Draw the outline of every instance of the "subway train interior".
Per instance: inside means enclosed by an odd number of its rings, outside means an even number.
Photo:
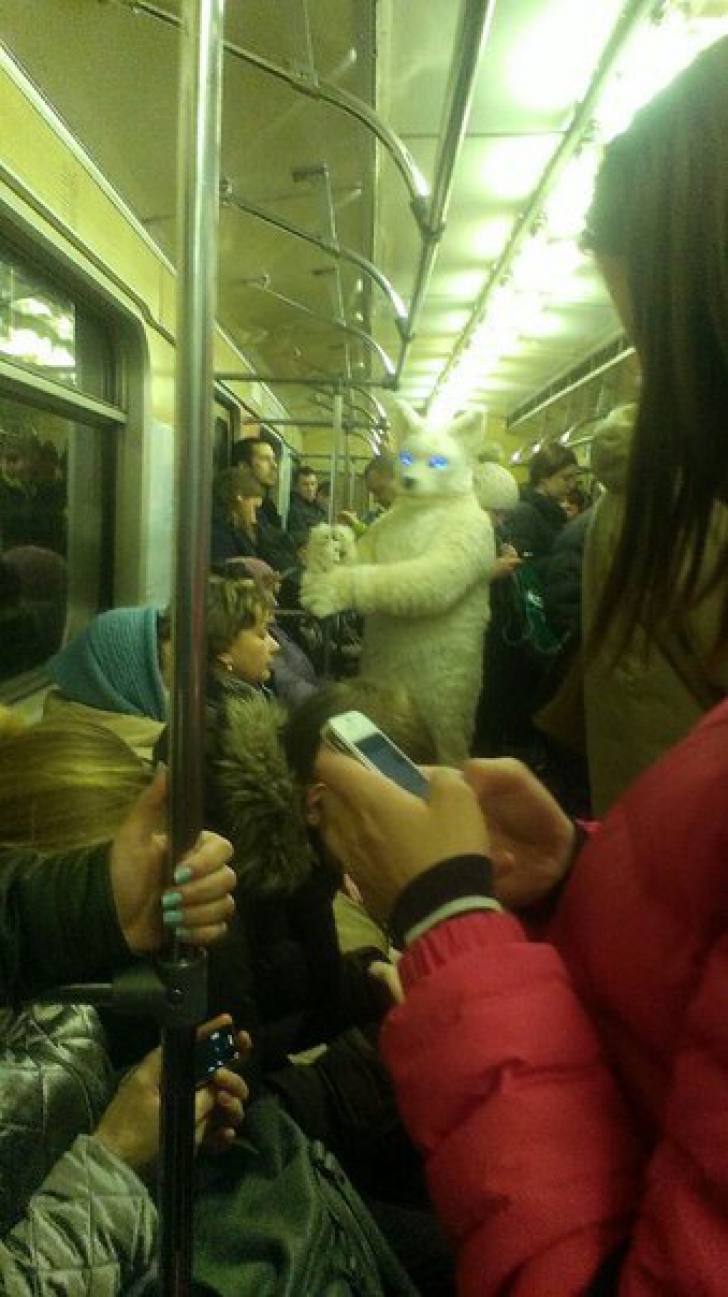
[[[430,728],[431,748],[411,744],[396,702],[373,701],[367,738],[329,729],[330,740],[413,789],[411,763],[461,766],[469,758],[517,758],[548,790],[559,813],[584,822],[600,817],[726,695],[725,568],[708,571],[708,553],[727,556],[724,480],[728,340],[702,350],[704,404],[680,393],[689,365],[668,360],[668,330],[700,252],[693,249],[659,298],[680,260],[681,166],[690,153],[696,169],[690,196],[706,237],[722,219],[723,261],[699,281],[725,331],[727,120],[674,148],[674,227],[658,219],[643,288],[662,304],[642,312],[610,243],[600,246],[598,186],[644,108],[728,39],[728,0],[0,0],[0,779],[14,794],[0,797],[0,849],[82,847],[83,836],[43,835],[43,814],[23,783],[21,735],[107,720],[119,710],[135,731],[117,730],[147,771],[167,760],[172,858],[189,848],[205,823],[205,729],[233,677],[293,729],[299,702],[341,684],[341,712],[367,715],[368,685],[404,692]],[[683,1264],[680,1240],[655,1265],[656,1287],[616,1277],[626,1255],[619,1228],[603,1253],[584,1243],[586,1281],[556,1270],[486,1271],[467,1253],[435,1166],[429,1188],[459,1254],[412,1265],[388,1217],[382,1229],[403,1268],[402,1286],[341,1287],[342,1293],[591,1294],[728,1292],[725,1191],[702,1254]],[[355,868],[332,901],[342,950],[374,945],[386,961],[392,933],[428,931],[416,906],[389,931]],[[174,1184],[190,1140],[169,1117],[162,1178],[162,1288],[166,1297],[192,1292]],[[189,1115],[193,1010],[165,1020],[164,1110]],[[131,641],[97,642],[94,628],[115,611],[130,636],[134,609],[155,639],[149,680],[135,679]],[[252,766],[229,741],[225,760],[242,763],[251,825],[262,812],[251,786],[282,784],[295,804],[298,774],[281,775],[293,743],[269,765]],[[666,1040],[644,1023],[630,1028],[651,1044],[641,1103]],[[189,923],[169,938],[170,967],[180,967],[195,943]],[[397,1097],[419,1148],[440,1138],[408,1118],[412,1076]],[[631,180],[645,221],[658,163]],[[625,616],[600,676],[600,644],[609,640],[608,598]],[[664,460],[647,437],[660,409],[668,423]],[[329,1290],[323,1274],[284,1289],[312,1297]],[[236,597],[256,606],[223,643]],[[394,1027],[387,1046],[396,1085],[405,1072]],[[392,748],[366,756],[390,715]],[[722,147],[725,166],[709,193],[710,156]],[[706,450],[682,451],[702,418]],[[259,637],[244,668],[237,633]],[[686,595],[672,622],[671,590],[684,580]],[[638,474],[653,479],[639,519]],[[82,1294],[127,1292],[95,1285],[92,1265]],[[615,1069],[631,1095],[626,1046]],[[359,1189],[360,1152],[344,1166]],[[285,1058],[320,1041],[297,1036]],[[443,893],[446,917],[468,907]],[[626,181],[608,214],[628,205]],[[722,1114],[728,1099],[723,1035]],[[520,1235],[541,1229],[523,1214]],[[271,818],[273,839],[288,810]]]

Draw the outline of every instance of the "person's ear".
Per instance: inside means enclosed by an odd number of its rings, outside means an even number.
[[[326,789],[325,784],[318,782],[308,785],[306,791],[304,801],[304,813],[307,824],[311,826],[319,826],[321,822],[323,797]]]

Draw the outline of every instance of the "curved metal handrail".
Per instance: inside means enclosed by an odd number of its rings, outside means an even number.
[[[358,121],[374,134],[389,154],[405,182],[410,198],[410,206],[416,221],[423,233],[428,231],[428,208],[429,186],[411,154],[403,142],[367,103],[354,95],[320,78],[303,77],[299,72],[283,67],[252,51],[225,39],[223,46],[225,52],[265,73],[285,82],[296,91],[308,97],[328,104]],[[181,27],[180,18],[149,0],[114,0],[118,4],[137,13],[145,14],[176,28]]]

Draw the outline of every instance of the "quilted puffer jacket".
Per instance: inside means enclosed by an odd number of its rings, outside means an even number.
[[[432,1198],[458,1245],[460,1297],[575,1297],[606,1292],[626,1297],[723,1297],[728,1289],[728,1123],[725,1112],[728,1095],[728,806],[728,703],[723,703],[630,789],[590,839],[574,866],[544,940],[530,941],[514,916],[473,912],[433,927],[413,941],[398,966],[407,998],[386,1020],[381,1041],[406,1123],[426,1157]]]
[[[31,1007],[17,1014],[7,1011],[0,1018],[0,1289],[8,1297],[116,1297],[150,1268],[156,1240],[156,1210],[146,1189],[135,1173],[88,1133],[95,1127],[114,1089],[103,1034],[94,1011],[86,1007],[46,1005]]]

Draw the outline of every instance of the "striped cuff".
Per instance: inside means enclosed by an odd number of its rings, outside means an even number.
[[[434,866],[413,880],[398,897],[392,916],[390,930],[393,943],[402,950],[436,925],[469,912],[486,910],[501,911],[501,906],[492,896],[492,874],[490,862],[486,857],[473,855],[455,857]]]

